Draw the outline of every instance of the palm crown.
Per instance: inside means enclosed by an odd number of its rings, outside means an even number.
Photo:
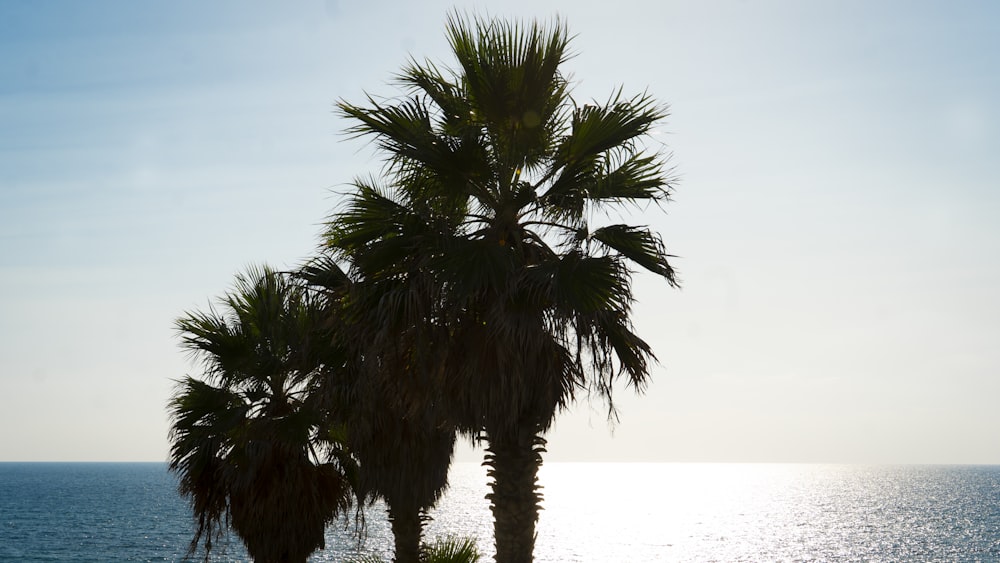
[[[220,301],[223,310],[189,314],[176,321],[184,346],[203,363],[203,378],[184,377],[169,404],[172,420],[170,469],[180,477],[180,492],[189,498],[198,525],[191,551],[204,543],[206,560],[225,527],[230,524],[256,562],[305,561],[309,554],[324,545],[325,526],[349,509],[353,495],[353,463],[342,445],[323,432],[324,414],[312,404],[315,360],[308,357],[306,341],[318,335],[318,309],[301,287],[265,267],[238,277],[235,290]]]

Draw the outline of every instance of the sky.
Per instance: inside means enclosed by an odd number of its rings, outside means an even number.
[[[202,309],[232,286],[233,276],[252,263],[292,268],[314,252],[323,222],[352,178],[379,171],[378,156],[370,146],[342,134],[347,123],[332,110],[337,99],[363,103],[365,93],[395,95],[390,78],[412,57],[451,64],[443,27],[450,10],[545,21],[559,15],[575,36],[565,71],[573,77],[576,100],[605,100],[620,86],[626,94],[646,92],[670,107],[670,117],[652,134],[679,180],[671,204],[635,215],[661,233],[684,283],[680,291],[644,274],[635,279],[635,325],[660,360],[642,397],[624,387],[615,391],[621,420],[610,426],[602,402],[583,398],[548,435],[549,461],[1000,463],[1000,42],[1000,5],[989,1],[764,1],[472,2],[314,1],[30,2],[0,2],[0,461],[164,461],[168,453],[166,404],[176,379],[199,371],[179,347],[172,322],[186,311]],[[457,459],[474,461],[481,453],[464,446]]]

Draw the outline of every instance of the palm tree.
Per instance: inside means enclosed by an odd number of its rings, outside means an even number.
[[[172,420],[170,470],[178,474],[180,492],[189,498],[198,525],[191,547],[192,553],[203,543],[207,562],[214,544],[230,526],[241,539],[251,557],[259,563],[299,563],[324,545],[325,527],[352,506],[353,462],[341,443],[331,439],[322,412],[311,403],[316,361],[308,355],[308,340],[316,336],[317,309],[308,294],[287,278],[265,267],[237,277],[235,290],[220,301],[221,312],[212,307],[208,313],[189,313],[176,323],[183,344],[204,366],[204,379],[189,377],[182,379],[168,406]]]
[[[416,563],[420,562],[422,530],[431,510],[448,486],[448,474],[455,442],[455,428],[440,417],[438,411],[425,405],[419,411],[406,409],[398,389],[386,383],[407,380],[406,376],[392,378],[371,376],[386,371],[413,372],[406,357],[398,356],[399,346],[375,347],[363,339],[351,338],[373,320],[367,317],[363,287],[352,281],[331,258],[323,256],[313,259],[297,274],[323,297],[323,315],[331,342],[327,342],[319,396],[325,409],[331,416],[330,424],[345,428],[344,439],[355,459],[359,462],[358,489],[360,502],[384,499],[394,537],[396,563]]]
[[[531,562],[539,500],[537,473],[545,443],[543,436],[560,410],[571,404],[579,391],[595,392],[606,399],[613,417],[612,384],[622,377],[639,392],[647,385],[652,349],[632,329],[631,263],[677,284],[660,237],[647,228],[596,220],[629,207],[666,202],[671,188],[660,153],[644,151],[643,140],[666,112],[647,95],[624,97],[620,89],[607,102],[579,105],[569,96],[569,84],[558,68],[567,59],[568,33],[560,21],[549,27],[450,17],[446,29],[458,66],[452,69],[412,61],[397,78],[407,93],[399,99],[381,102],[369,97],[367,108],[341,101],[338,108],[356,123],[349,132],[370,137],[386,155],[387,175],[383,186],[373,180],[358,180],[344,208],[334,216],[325,239],[330,249],[351,261],[357,277],[376,289],[367,305],[379,321],[378,330],[359,333],[359,338],[391,347],[395,341],[414,353],[412,378],[399,384],[418,404],[433,396],[465,432],[486,439],[498,563]]]

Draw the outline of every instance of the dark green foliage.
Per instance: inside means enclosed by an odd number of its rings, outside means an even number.
[[[444,538],[437,538],[432,544],[425,544],[421,546],[419,559],[419,563],[479,563],[481,555],[474,539],[455,536],[449,536]],[[351,559],[346,563],[386,563],[385,559],[376,555],[367,555]]]
[[[481,556],[475,541],[471,538],[462,538],[455,536],[451,536],[444,538],[438,538],[434,543],[423,545],[421,552],[421,563],[476,563],[480,560]]]

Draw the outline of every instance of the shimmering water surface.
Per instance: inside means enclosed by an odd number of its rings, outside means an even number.
[[[1000,466],[868,466],[732,464],[628,464],[552,463],[543,466],[544,508],[538,528],[537,562],[759,561],[1000,561]],[[0,561],[182,561],[193,529],[186,503],[176,493],[176,482],[162,464],[0,463]],[[491,520],[488,508],[485,470],[476,464],[457,464],[452,470],[452,488],[439,507],[427,532],[430,537],[452,533],[477,537],[484,552],[492,556]],[[329,529],[327,549],[316,554],[311,561],[339,561],[356,552],[357,542],[340,526]],[[387,524],[377,509],[369,517],[366,550],[387,554],[392,544]],[[246,561],[246,556],[235,539],[215,561]]]

